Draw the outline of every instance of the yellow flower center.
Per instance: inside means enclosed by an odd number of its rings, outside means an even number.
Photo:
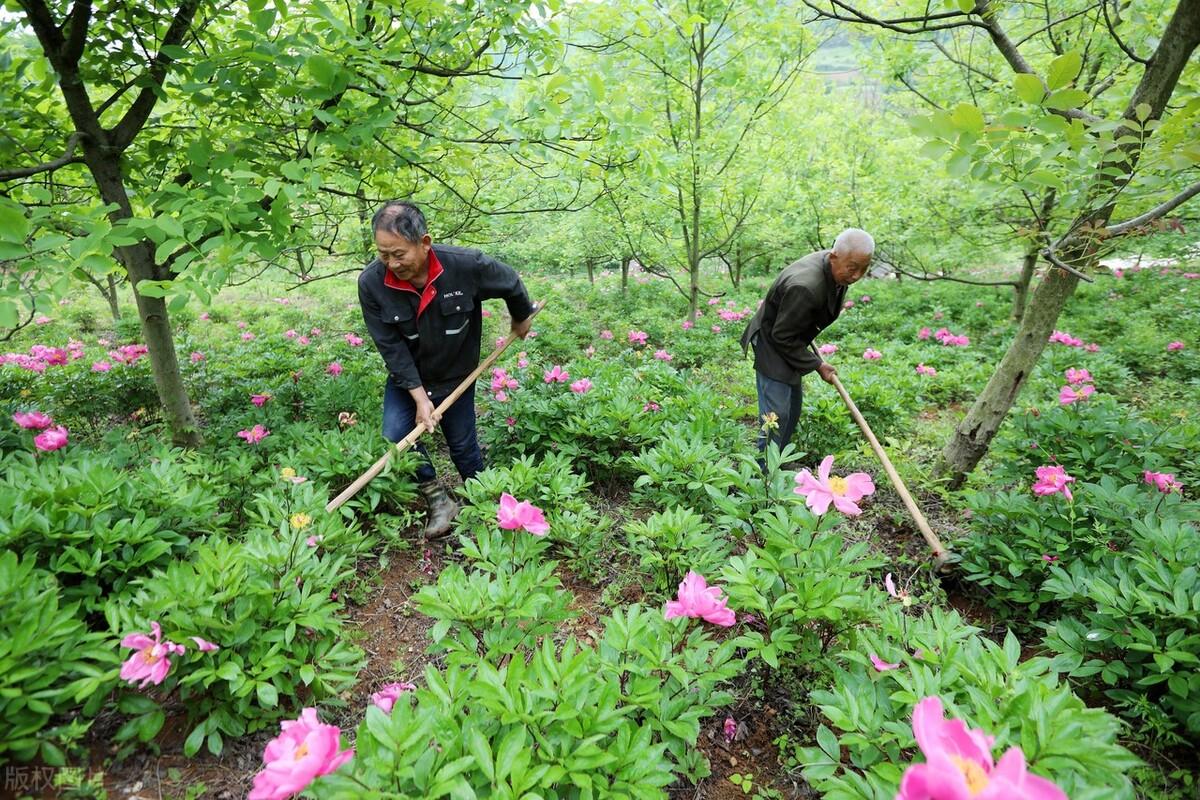
[[[308,753],[309,749],[307,745],[307,740],[298,747],[294,754],[294,760],[298,761],[305,757]]]
[[[280,470],[280,474],[282,478],[287,479],[296,477],[296,470],[290,467],[286,467]]]
[[[970,796],[974,797],[982,792],[987,786],[989,782],[988,776],[981,765],[974,761],[964,759],[958,756],[952,755],[948,757],[959,768],[966,780]]]
[[[837,476],[834,476],[829,478],[828,482],[831,490],[833,493],[840,496],[845,494],[847,489],[847,482],[845,478]]]
[[[313,521],[309,515],[302,513],[296,513],[290,519],[290,523],[294,529],[301,530],[305,528]]]
[[[146,664],[155,664],[160,658],[154,651],[156,646],[153,646],[142,649],[141,655]]]

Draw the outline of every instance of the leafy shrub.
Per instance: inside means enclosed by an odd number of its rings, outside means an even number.
[[[638,557],[640,569],[650,580],[649,586],[656,590],[670,592],[689,570],[705,575],[714,575],[728,559],[732,549],[730,540],[719,532],[715,532],[692,508],[676,507],[655,513],[645,520],[627,523],[628,549]]]

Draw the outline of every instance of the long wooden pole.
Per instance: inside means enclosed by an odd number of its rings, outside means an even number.
[[[944,570],[950,564],[950,554],[930,527],[925,517],[914,501],[883,448],[873,433],[870,427],[836,375],[833,375],[833,384],[880,461],[889,479],[904,503],[926,541],[932,550],[935,558],[935,569]]]
[[[326,514],[335,510],[355,495],[381,472],[394,454],[402,453],[414,444],[428,429],[424,424],[418,422],[412,431],[392,448],[348,487],[325,506]],[[471,387],[482,373],[491,366],[517,337],[515,333],[510,332],[503,342],[465,379],[455,389],[434,411],[439,415],[443,413]],[[546,301],[542,301],[534,305],[530,320],[545,307]]]

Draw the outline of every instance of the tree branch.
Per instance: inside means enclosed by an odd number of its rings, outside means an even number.
[[[1141,215],[1122,223],[1107,226],[1101,230],[1104,236],[1113,236],[1120,235],[1142,226],[1163,216],[1189,200],[1200,193],[1200,182],[1192,185],[1174,197]]]
[[[74,131],[68,139],[64,155],[57,159],[35,166],[0,170],[0,181],[5,181],[28,177],[45,172],[51,172],[69,164],[84,162],[84,158],[73,154],[82,134],[78,131]]]

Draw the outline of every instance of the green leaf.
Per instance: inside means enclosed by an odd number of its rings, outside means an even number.
[[[976,133],[981,132],[985,126],[985,121],[981,111],[976,106],[965,103],[960,103],[955,108],[951,115],[952,120],[957,128]]]
[[[830,759],[836,763],[840,762],[840,748],[837,736],[828,728],[824,724],[820,724],[817,731],[817,742],[821,749]]]
[[[1046,82],[1049,89],[1055,90],[1070,84],[1078,74],[1082,66],[1082,57],[1077,51],[1071,51],[1055,58],[1049,68]]]
[[[1087,92],[1077,89],[1061,89],[1051,93],[1049,97],[1043,103],[1044,107],[1059,110],[1063,110],[1081,107],[1090,101],[1091,97]]]
[[[1045,94],[1045,90],[1041,81],[1036,75],[1025,73],[1019,73],[1014,78],[1014,88],[1019,98],[1024,102],[1033,105],[1039,104]]]
[[[258,698],[261,705],[267,708],[274,708],[278,702],[278,693],[274,685],[269,683],[258,683],[256,689]]]
[[[183,748],[185,756],[190,757],[194,756],[199,750],[203,743],[206,726],[206,722],[202,722],[194,728],[185,741]]]
[[[331,86],[333,83],[338,71],[338,67],[334,62],[322,55],[316,55],[309,58],[306,62],[305,66],[319,84],[326,87]]]
[[[495,767],[490,746],[486,738],[476,727],[472,726],[467,732],[466,737],[467,748],[474,758],[476,764],[485,774],[489,781],[495,782]]]
[[[30,222],[26,217],[22,206],[5,198],[0,198],[0,241],[23,243],[28,235],[30,228]]]

